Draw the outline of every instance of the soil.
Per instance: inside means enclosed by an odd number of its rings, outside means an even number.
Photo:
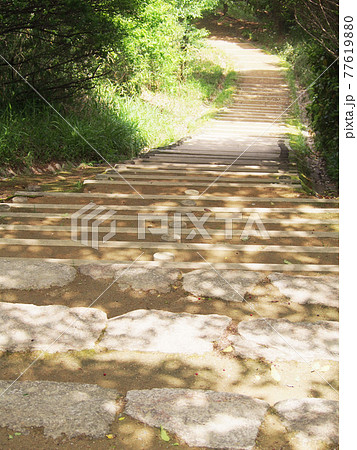
[[[107,168],[107,165],[97,165],[93,167],[85,164],[81,164],[77,167],[65,168],[65,164],[53,163],[48,165],[39,167],[31,167],[25,170],[16,173],[12,170],[7,170],[3,169],[0,174],[0,203],[10,201],[16,191],[25,190],[30,186],[37,185],[41,186],[41,190],[46,191],[62,191],[73,192],[78,191],[79,184],[85,179],[94,179],[96,174],[101,173]]]
[[[64,354],[20,353],[1,353],[0,358],[0,379],[13,380],[26,370],[20,380],[41,380],[97,384],[103,387],[117,389],[123,398],[130,389],[148,389],[156,387],[202,389],[208,389],[250,395],[268,402],[272,405],[278,401],[292,398],[317,397],[337,400],[338,362],[323,361],[311,363],[291,362],[277,362],[236,358],[216,345],[214,353],[202,355],[179,355],[132,352],[104,352],[96,351],[68,352]],[[300,321],[338,320],[338,309],[316,305],[300,305],[292,302],[281,294],[266,278],[248,293],[242,303],[228,302],[213,298],[197,298],[182,290],[179,280],[168,294],[159,294],[153,291],[145,292],[129,290],[123,291],[115,284],[99,298],[101,294],[108,286],[110,280],[95,280],[79,274],[72,283],[64,287],[38,291],[6,290],[2,292],[2,301],[18,303],[30,303],[38,305],[62,304],[70,307],[86,306],[97,299],[93,306],[106,312],[109,319],[136,309],[155,309],[196,314],[214,314],[227,315],[234,320],[229,332],[234,331],[238,322],[261,317],[286,318],[293,322]],[[125,416],[123,421],[116,420],[110,432],[116,437],[94,440],[84,437],[72,439],[54,439],[44,437],[42,430],[29,430],[29,434],[13,435],[16,430],[0,429],[0,447],[6,449],[90,448],[103,449],[112,448],[135,449],[167,449],[177,442],[180,448],[188,448],[185,444],[173,436],[169,443],[162,441],[157,430]],[[269,415],[260,431],[257,448],[272,449],[291,449],[285,430],[273,415]],[[273,364],[282,378],[278,383],[273,379],[270,372]],[[318,375],[317,369],[323,374],[324,380]],[[37,362],[28,368],[37,357]]]
[[[290,398],[316,397],[337,400],[338,363],[330,361],[316,361],[310,364],[298,362],[279,362],[274,364],[270,361],[237,359],[217,346],[212,354],[195,356],[129,352],[102,352],[96,351],[68,352],[64,354],[12,353],[4,352],[0,354],[0,380],[14,380],[22,373],[21,380],[43,380],[97,384],[103,387],[116,389],[123,399],[128,390],[159,387],[201,389],[209,389],[250,395],[268,402],[272,405],[278,401]],[[121,291],[116,284],[104,293],[110,281],[106,280],[97,281],[79,274],[72,283],[64,287],[39,291],[33,290],[28,291],[8,290],[2,292],[1,301],[42,305],[60,304],[68,306],[87,306],[97,299],[93,306],[106,312],[110,318],[138,309],[155,309],[196,314],[214,314],[227,315],[233,319],[232,331],[239,321],[262,317],[285,318],[295,322],[300,321],[338,320],[338,309],[316,305],[301,305],[288,301],[266,278],[245,296],[245,303],[228,302],[213,298],[198,298],[183,291],[179,281],[168,294],[158,294],[154,292]],[[76,448],[146,450],[172,449],[173,444],[178,443],[177,448],[190,448],[173,435],[167,444],[160,437],[158,429],[147,426],[126,416],[124,420],[116,420],[111,429],[113,439],[105,438],[94,441],[86,437],[57,439],[45,438],[41,429],[31,429],[27,434],[15,435],[16,430],[0,428],[0,449],[69,449]],[[79,192],[81,180],[93,178],[104,170],[104,166],[82,166],[65,169],[52,164],[45,167],[31,169],[31,173],[3,173],[0,190],[0,201],[7,201],[17,191],[26,189],[30,185],[41,185],[42,190]],[[295,448],[285,430],[271,411],[261,426],[256,445],[257,449],[271,450]],[[210,27],[217,37],[237,36],[237,30],[260,25],[229,19],[215,20]],[[280,382],[272,378],[271,370],[273,364],[281,377]],[[64,255],[61,249],[49,248],[49,256]],[[126,204],[124,200],[111,200],[106,203]],[[270,203],[259,203],[255,207],[271,207]],[[24,250],[13,247],[14,256],[20,256],[16,252]],[[322,171],[316,171],[318,179],[323,178]],[[65,199],[56,199],[56,203],[68,203]],[[43,203],[45,199],[41,198],[30,203]],[[276,257],[282,260],[287,256],[282,254]],[[320,446],[321,450],[330,447]]]

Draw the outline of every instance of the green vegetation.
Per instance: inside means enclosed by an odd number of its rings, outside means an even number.
[[[338,181],[338,65],[336,61],[338,49],[338,0],[324,0],[320,2],[314,2],[310,0],[291,0],[287,1],[271,0],[227,0],[221,2],[221,8],[229,16],[249,22],[248,27],[242,30],[242,34],[245,38],[255,40],[269,51],[276,53],[284,60],[288,70],[288,80],[296,99],[299,93],[294,90],[295,82],[303,89],[307,89],[308,99],[306,110],[309,120],[309,124],[313,131],[315,147],[325,160],[328,173],[333,180]],[[306,163],[302,160],[308,156],[308,148],[301,133],[298,138],[292,138],[291,145],[301,157],[301,163],[307,169]],[[302,125],[296,103],[293,108],[294,124],[302,129]]]
[[[3,0],[0,4],[0,155],[0,164],[15,167],[27,166],[55,161],[80,162],[115,162],[135,156],[142,150],[167,145],[190,133],[194,127],[230,99],[237,81],[236,76],[221,56],[206,49],[204,39],[206,32],[194,25],[206,12],[215,11],[220,7],[224,14],[244,19],[249,26],[241,32],[246,38],[256,39],[270,50],[281,54],[301,87],[308,88],[309,98],[308,113],[317,149],[325,158],[330,176],[338,179],[338,64],[334,63],[338,46],[338,0],[324,0],[320,2],[309,0],[119,0]]]
[[[14,167],[29,166],[50,161],[101,162],[105,161],[113,163],[136,156],[143,149],[167,145],[183,137],[230,98],[237,82],[235,72],[229,69],[229,63],[207,47],[204,38],[207,33],[194,27],[193,22],[206,10],[216,6],[216,0],[147,0],[143,1],[95,0],[47,0],[45,6],[37,0],[20,0],[16,2],[4,1],[0,6],[0,36],[6,38],[0,41],[0,53],[6,60],[0,60],[0,80],[2,96],[0,102],[0,163]],[[42,100],[32,86],[48,101]]]

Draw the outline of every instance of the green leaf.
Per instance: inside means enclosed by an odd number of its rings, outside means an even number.
[[[170,438],[167,433],[165,429],[164,430],[162,426],[160,428],[160,435],[161,439],[167,442],[170,441]]]
[[[289,261],[284,259],[284,263],[287,264],[294,264]]]
[[[15,436],[19,436],[23,433],[18,432],[15,432],[14,434]]]

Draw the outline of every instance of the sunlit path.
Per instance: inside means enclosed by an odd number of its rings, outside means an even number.
[[[9,410],[9,405],[14,404],[13,413],[2,414],[1,426],[25,432],[28,427],[42,427],[46,437],[56,438],[63,433],[69,438],[100,439],[104,449],[108,439],[124,439],[156,448],[158,432],[165,443],[169,431],[182,448],[268,448],[266,442],[285,444],[296,436],[309,446],[318,441],[337,446],[338,432],[338,200],[311,196],[303,192],[287,140],[290,95],[279,59],[241,40],[211,38],[211,45],[228,55],[240,77],[234,101],[193,135],[174,146],[152,150],[85,181],[82,192],[19,191],[14,202],[1,205],[0,286],[2,294],[0,351],[7,352],[1,383],[0,412]],[[51,404],[43,393],[45,389],[59,406],[48,415]],[[79,411],[72,427],[71,411]],[[9,381],[21,378],[13,387]],[[25,402],[31,392],[31,402]]]

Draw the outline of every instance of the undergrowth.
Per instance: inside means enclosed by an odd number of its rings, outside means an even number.
[[[296,101],[290,110],[291,116],[290,123],[298,128],[298,137],[292,135],[289,141],[299,160],[299,165],[307,176],[307,159],[310,150],[305,137],[306,125],[313,131],[314,149],[325,159],[327,172],[332,180],[338,181],[338,78],[338,65],[328,53],[308,36],[298,27],[291,27],[283,33],[272,23],[264,19],[262,15],[258,16],[251,5],[240,2],[238,7],[231,3],[226,20],[234,23],[236,19],[240,34],[245,38],[256,42],[269,53],[277,54],[282,60],[283,64],[287,69],[287,78],[294,101],[305,89],[307,94],[304,99],[303,111],[298,107],[300,102]]]
[[[59,115],[50,107],[39,99],[29,101],[25,104],[7,106],[0,115],[0,165],[21,168],[52,161],[81,162],[108,162],[112,164],[121,160],[133,158],[142,150],[165,146],[178,140],[190,133],[231,99],[237,85],[237,74],[230,67],[224,56],[208,46],[201,48],[186,66],[184,79],[169,83],[159,89],[142,88],[141,92],[123,93],[122,86],[107,80],[101,80],[90,93],[74,101],[53,104]]]

